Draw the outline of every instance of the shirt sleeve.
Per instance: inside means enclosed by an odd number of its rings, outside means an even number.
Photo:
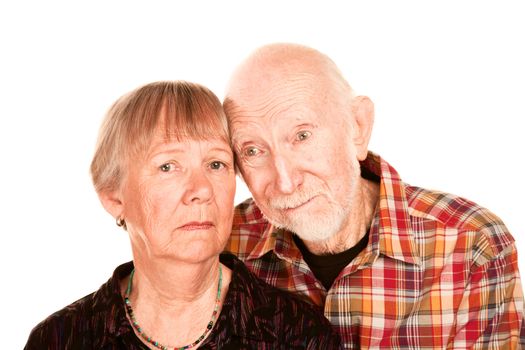
[[[56,330],[51,327],[49,323],[42,322],[33,329],[30,334],[27,342],[23,350],[57,349],[64,348],[64,346],[60,344],[58,336]]]
[[[471,272],[469,282],[462,296],[458,311],[455,332],[447,347],[452,349],[525,349],[525,332],[523,320],[523,295],[518,267],[516,246],[512,243],[503,250],[496,256],[480,266],[474,266]]]

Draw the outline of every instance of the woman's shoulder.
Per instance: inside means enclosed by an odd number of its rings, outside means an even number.
[[[93,305],[93,297],[96,293],[92,293],[55,312],[36,325],[31,332],[25,349],[39,349],[44,346],[51,348],[64,348],[70,337],[74,336],[73,331],[78,334],[89,327],[86,324],[92,315]]]
[[[222,254],[221,262],[228,261],[233,272],[232,281],[228,292],[235,300],[240,309],[235,311],[243,321],[241,325],[252,325],[258,328],[252,331],[261,333],[261,328],[266,328],[265,332],[279,340],[279,342],[286,341],[287,344],[301,344],[307,342],[311,348],[322,348],[331,349],[338,348],[339,338],[320,308],[302,299],[298,296],[270,285],[257,277],[237,258],[230,254]],[[247,333],[252,333],[250,329]]]
[[[125,313],[122,301],[117,286],[119,276],[123,271],[131,269],[128,263],[118,267],[111,278],[96,291],[83,297],[50,315],[34,327],[29,336],[25,349],[38,349],[47,348],[58,349],[71,348],[72,343],[83,342],[78,346],[87,347],[91,346],[87,342],[101,337],[106,333],[108,329],[114,329],[119,318],[125,317]]]

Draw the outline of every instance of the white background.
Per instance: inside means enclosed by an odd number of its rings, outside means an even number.
[[[138,86],[156,80],[185,79],[209,86],[221,99],[231,71],[250,52],[259,45],[279,41],[297,42],[317,48],[332,57],[357,92],[370,96],[376,105],[376,122],[370,148],[392,164],[408,183],[462,195],[491,209],[506,222],[517,241],[521,267],[525,269],[525,225],[523,221],[524,176],[525,58],[524,52],[525,18],[521,2],[499,1],[372,2],[328,1],[237,1],[136,2],[6,1],[0,7],[0,212],[1,233],[0,256],[0,322],[3,349],[22,348],[32,327],[52,312],[97,289],[108,278],[117,265],[130,259],[128,236],[101,207],[90,182],[88,170],[100,121],[109,105],[122,94]],[[239,187],[237,201],[250,195],[244,187]]]

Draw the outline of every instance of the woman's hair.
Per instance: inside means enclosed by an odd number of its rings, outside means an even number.
[[[140,157],[145,155],[149,148],[155,132],[162,126],[167,140],[172,139],[179,141],[186,139],[204,140],[217,137],[230,144],[229,134],[226,117],[221,104],[217,97],[208,89],[200,85],[182,81],[164,81],[151,83],[141,87],[119,98],[108,111],[100,129],[94,156],[90,167],[92,179],[97,192],[110,191],[117,189],[126,173],[123,167],[131,157]]]

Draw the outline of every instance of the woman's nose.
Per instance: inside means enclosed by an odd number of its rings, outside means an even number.
[[[190,174],[189,177],[183,200],[186,205],[207,203],[213,196],[213,189],[211,183],[206,175],[204,171],[200,170],[199,171],[195,171]]]

